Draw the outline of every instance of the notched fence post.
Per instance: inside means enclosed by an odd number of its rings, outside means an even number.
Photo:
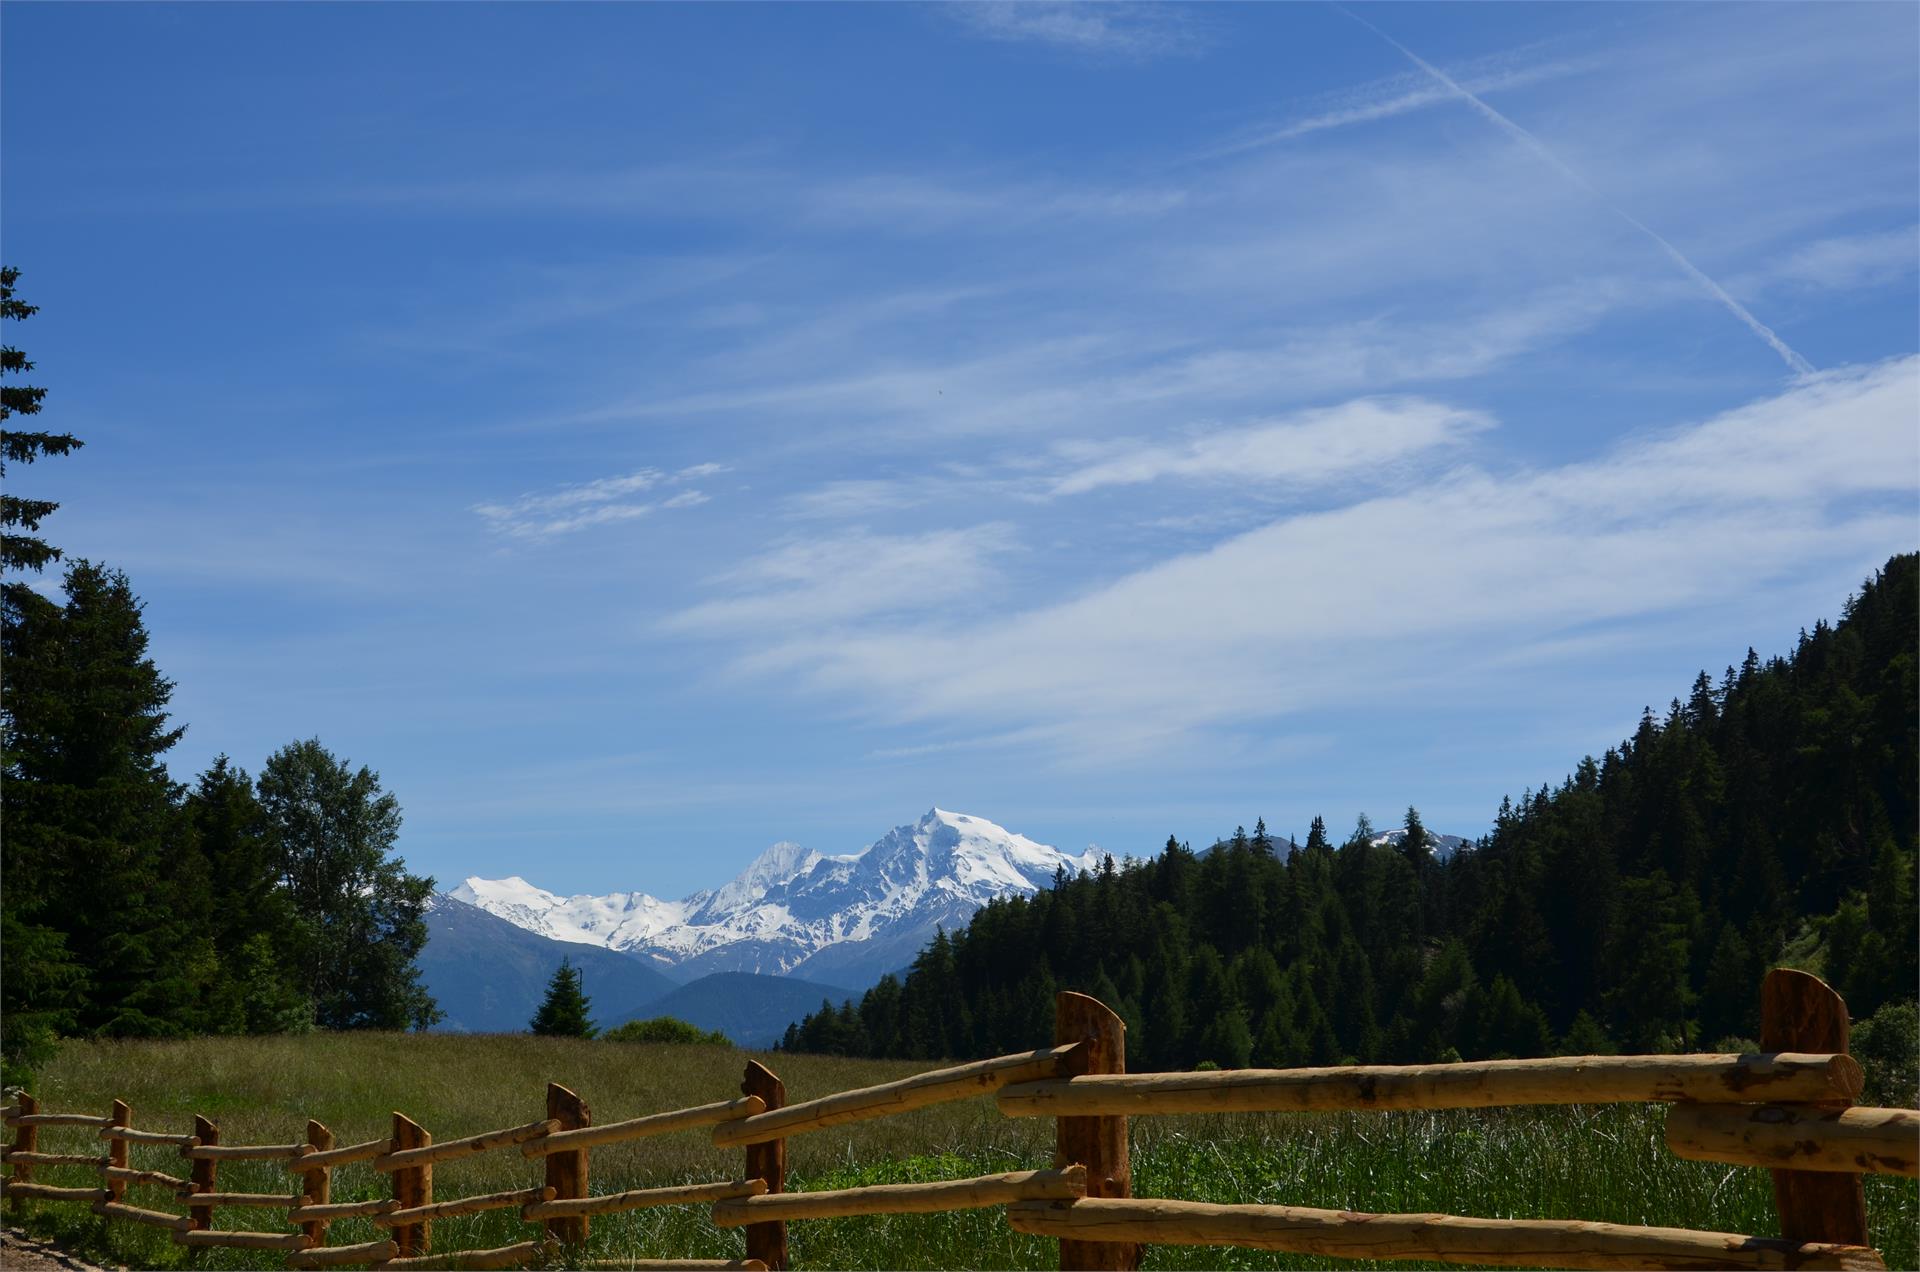
[[[784,1272],[789,1266],[786,1225],[783,1219],[746,1225],[745,1230],[746,1258],[763,1262],[770,1272]],[[784,1193],[786,1150],[785,1138],[745,1145],[745,1171],[747,1179],[763,1179],[766,1185],[766,1196]],[[767,1113],[785,1106],[786,1100],[785,1084],[770,1070],[756,1061],[748,1061],[740,1089],[743,1095],[760,1097]]]
[[[554,1189],[554,1200],[585,1198],[588,1194],[589,1174],[589,1157],[587,1148],[548,1154],[545,1159],[545,1184]],[[546,1112],[548,1118],[559,1122],[559,1131],[579,1129],[591,1125],[591,1109],[579,1096],[566,1087],[550,1082],[547,1089]],[[546,1222],[547,1233],[552,1238],[570,1245],[583,1246],[589,1236],[589,1219],[583,1215],[548,1218]]]
[[[432,1199],[432,1164],[401,1167],[392,1172],[392,1196],[402,1210],[428,1205]],[[391,1233],[400,1257],[424,1256],[429,1250],[431,1223],[423,1221],[394,1227]],[[405,1115],[394,1111],[389,1153],[430,1146],[432,1136]]]
[[[302,1192],[308,1198],[307,1205],[324,1205],[330,1202],[331,1167],[302,1172]],[[308,1120],[306,1141],[316,1152],[330,1150],[335,1146],[335,1137],[329,1129],[316,1120]],[[324,1245],[329,1220],[317,1220],[302,1223],[302,1230],[310,1239],[314,1248]]]
[[[1763,1052],[1847,1053],[1850,1029],[1845,1001],[1822,980],[1799,970],[1775,967],[1763,981],[1760,1047]],[[1771,1173],[1782,1237],[1799,1242],[1829,1242],[1865,1246],[1869,1242],[1862,1180],[1859,1174],[1773,1169]]]
[[[1126,1116],[1057,1117],[1055,1166],[1060,1169],[1078,1163],[1087,1167],[1086,1198],[1126,1198],[1132,1196]],[[1063,990],[1056,997],[1055,1045],[1084,1043],[1068,1062],[1072,1076],[1125,1072],[1125,1026],[1120,1017],[1094,997]],[[1137,1243],[1060,1239],[1060,1266],[1064,1272],[1132,1272],[1140,1266],[1143,1248]]]

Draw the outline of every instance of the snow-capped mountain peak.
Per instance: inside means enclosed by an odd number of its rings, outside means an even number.
[[[499,880],[467,879],[450,894],[542,935],[620,950],[699,974],[715,971],[790,972],[845,985],[905,965],[939,926],[961,926],[990,899],[1048,888],[1061,868],[1070,874],[1098,867],[1098,848],[1074,857],[976,816],[935,808],[911,825],[899,826],[859,852],[829,857],[785,840],[769,847],[728,884],[671,903],[637,892],[561,898],[517,877]]]
[[[1428,835],[1430,851],[1436,860],[1446,860],[1458,851],[1472,848],[1471,841],[1459,836],[1435,833],[1429,830]],[[1376,835],[1368,842],[1375,847],[1388,847],[1399,848],[1406,835],[1407,830],[1403,827]]]
[[[731,912],[759,901],[770,888],[787,883],[804,874],[821,859],[818,853],[790,841],[782,840],[771,845],[740,874],[707,897],[700,907],[701,913],[722,913]]]
[[[687,902],[665,902],[644,893],[614,893],[603,896],[580,895],[564,898],[535,886],[517,875],[499,881],[469,877],[449,893],[456,899],[467,902],[529,930],[559,940],[617,949],[626,948],[684,920]]]

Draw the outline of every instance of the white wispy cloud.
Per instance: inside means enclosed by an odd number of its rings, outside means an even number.
[[[1011,729],[1048,721],[1071,725],[1076,744],[1091,753],[1162,746],[1178,732],[1250,719],[1272,720],[1335,702],[1380,702],[1441,677],[1472,680],[1487,657],[1607,624],[1639,625],[1621,639],[1648,639],[1656,620],[1754,594],[1769,581],[1816,566],[1850,573],[1913,544],[1912,492],[1920,454],[1913,423],[1920,357],[1873,366],[1818,375],[1783,393],[1675,430],[1627,442],[1594,459],[1505,474],[1458,465],[1421,488],[1276,520],[1198,552],[1172,557],[1065,601],[958,612],[950,601],[933,617],[907,605],[892,624],[848,627],[866,605],[829,584],[836,564],[852,569],[869,551],[857,538],[784,573],[780,586],[756,591],[682,616],[681,622],[742,641],[741,667],[773,671],[891,719]],[[936,576],[896,559],[873,578],[887,594],[954,595]]]
[[[706,502],[709,497],[700,491],[685,491],[656,504],[634,499],[665,482],[674,484],[725,470],[723,465],[705,463],[682,469],[670,476],[658,469],[644,468],[625,474],[562,486],[548,491],[525,494],[507,503],[482,503],[470,507],[494,532],[521,539],[550,538],[594,527],[639,519],[659,510],[687,507]]]
[[[1770,282],[1825,289],[1846,289],[1892,283],[1913,274],[1920,265],[1920,227],[1911,226],[1902,229],[1823,238],[1795,249],[1766,267],[1757,281],[1763,284]]]
[[[1136,59],[1196,53],[1205,46],[1205,38],[1188,6],[1140,3],[1074,3],[1057,0],[973,0],[939,6],[939,11],[973,34],[998,41],[1042,44],[1081,54]]]
[[[1248,482],[1285,488],[1321,484],[1372,474],[1461,441],[1494,422],[1484,414],[1421,399],[1363,399],[1253,426],[1213,431],[1172,445],[1134,443],[1099,448],[1110,452],[1058,478],[1052,488],[1057,495],[1080,494],[1107,486],[1140,484],[1165,479]]]
[[[899,617],[933,612],[955,604],[970,605],[979,594],[996,589],[1001,582],[995,559],[1017,546],[1012,527],[1002,522],[902,536],[860,531],[786,541],[740,567],[716,577],[714,585],[734,595],[695,605],[666,621],[672,631],[817,630],[884,615]]]

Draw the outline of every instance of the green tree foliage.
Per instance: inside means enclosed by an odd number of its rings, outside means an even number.
[[[733,1046],[731,1041],[723,1032],[702,1030],[690,1023],[668,1015],[644,1020],[629,1021],[600,1035],[602,1041],[626,1043],[653,1043]]]
[[[149,659],[141,609],[123,573],[76,560],[63,579],[64,605],[21,587],[6,594],[4,726],[4,859],[8,962],[5,991],[9,1024],[111,1036],[160,1036],[187,1031],[181,1005],[198,1001],[208,969],[194,956],[184,900],[198,882],[178,869],[186,849],[186,834],[162,757],[185,730],[170,725],[167,709],[173,687]]]
[[[581,972],[571,965],[570,959],[564,959],[551,978],[544,1000],[528,1027],[535,1035],[593,1039],[599,1031],[589,1017],[590,1001],[583,991]],[[617,1041],[653,1041],[659,1039],[621,1036]],[[657,1022],[631,1022],[652,1024]]]
[[[1915,650],[1920,641],[1920,558],[1893,558],[1849,603],[1840,624],[1817,623],[1790,656],[1696,678],[1688,694],[1599,758],[1584,758],[1563,781],[1503,801],[1490,832],[1469,849],[1440,860],[1415,808],[1397,847],[1379,846],[1365,816],[1337,847],[1316,815],[1303,845],[1278,846],[1260,818],[1195,855],[1174,835],[1155,859],[1068,879],[1037,895],[992,901],[964,928],[937,936],[906,975],[794,1024],[782,1045],[811,1051],[911,1058],[978,1056],[1024,1050],[1049,1037],[1055,988],[1094,993],[1129,1021],[1128,1059],[1138,1069],[1382,1062],[1696,1048],[1715,1038],[1756,1034],[1759,980],[1795,936],[1816,935],[1824,969],[1858,1018],[1915,997],[1917,772]]]
[[[194,924],[207,946],[203,956],[217,965],[198,1026],[201,1032],[237,1034],[291,1032],[311,1027],[314,1007],[305,994],[299,969],[302,950],[293,899],[279,877],[279,855],[268,821],[248,774],[222,754],[188,794],[184,806],[196,858],[190,868],[208,883],[192,897]]]
[[[441,1016],[420,982],[415,960],[428,937],[424,917],[434,880],[408,874],[403,860],[391,854],[402,820],[397,798],[381,789],[379,776],[364,765],[357,770],[313,739],[288,744],[268,758],[258,780],[257,797],[277,853],[276,870],[293,912],[298,941],[295,959],[317,1024],[323,1028],[426,1028]]]
[[[10,492],[0,494],[0,570],[40,569],[62,554],[37,536],[41,521],[60,506],[55,502],[18,496]],[[0,351],[0,425],[17,416],[35,415],[41,410],[46,388],[12,383],[11,378],[30,372],[34,365],[11,341],[10,331]],[[42,456],[63,456],[85,444],[71,434],[15,428],[0,428],[0,478],[5,476],[6,464],[29,465]],[[20,272],[12,267],[0,268],[0,324],[14,324],[29,318],[39,309],[16,298],[14,289]]]

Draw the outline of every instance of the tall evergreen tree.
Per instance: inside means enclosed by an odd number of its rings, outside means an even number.
[[[247,773],[220,754],[186,798],[185,811],[193,834],[194,868],[207,885],[194,899],[195,928],[209,940],[207,955],[218,964],[199,1028],[213,1033],[268,1033],[304,1029],[313,1023],[313,1005],[301,988],[297,915],[290,894],[280,883],[278,854],[266,816]]]
[[[199,884],[181,869],[185,830],[162,758],[185,730],[170,725],[167,708],[173,689],[149,657],[141,607],[123,573],[78,560],[65,571],[63,606],[21,587],[8,592],[4,642],[5,667],[4,901],[13,953],[32,951],[28,966],[9,960],[8,1007],[28,1020],[50,1012],[68,1029],[110,1036],[157,1036],[186,1031],[186,1006],[199,1000],[204,963],[190,957],[182,894]]]

